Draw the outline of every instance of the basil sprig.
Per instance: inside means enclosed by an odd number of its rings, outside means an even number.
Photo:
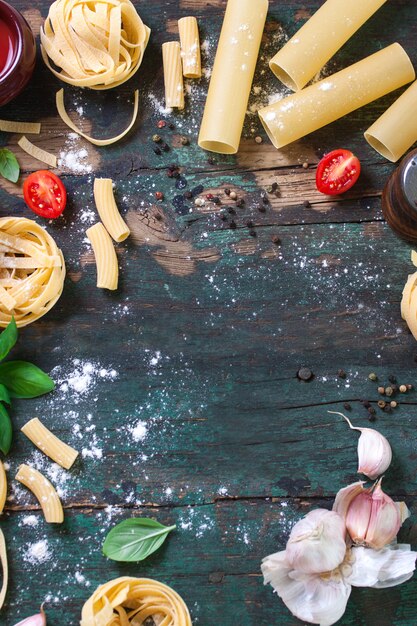
[[[112,529],[108,534],[103,545],[103,554],[114,561],[125,562],[137,562],[143,560],[160,548],[165,541],[169,533],[176,528],[176,525],[167,527],[152,519],[148,518],[132,518],[121,522]]]
[[[0,148],[0,175],[12,182],[15,183],[18,181],[20,173],[20,167],[15,155],[9,149],[5,148]]]
[[[10,449],[12,440],[12,424],[7,410],[5,404],[11,407],[11,398],[34,398],[49,392],[53,390],[55,386],[51,378],[39,368],[31,363],[23,361],[9,361],[0,364],[0,449],[3,454],[7,455]],[[2,361],[9,353],[16,343],[18,338],[18,332],[14,317],[6,328],[0,335],[0,361]]]

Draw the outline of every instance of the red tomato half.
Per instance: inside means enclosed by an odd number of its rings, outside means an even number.
[[[47,170],[40,170],[29,175],[25,181],[23,186],[24,200],[31,210],[42,217],[54,219],[60,216],[65,209],[67,198],[66,190],[61,180],[54,174]]]
[[[337,149],[325,155],[318,165],[316,176],[316,182],[317,188],[321,193],[329,195],[336,195],[344,193],[352,187],[357,181],[359,177],[361,169],[360,162],[356,156],[351,152],[343,149]]]

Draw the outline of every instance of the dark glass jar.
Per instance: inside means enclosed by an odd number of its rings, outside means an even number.
[[[1,51],[0,84],[0,106],[5,105],[18,95],[24,88],[32,76],[36,59],[36,43],[30,27],[22,15],[13,7],[3,0],[0,0],[0,35],[2,40],[0,41]]]
[[[409,242],[417,243],[417,150],[412,150],[401,162],[399,166],[390,177],[384,189],[382,196],[382,208],[384,216],[387,222],[397,235]]]

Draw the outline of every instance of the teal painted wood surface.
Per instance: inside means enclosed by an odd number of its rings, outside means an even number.
[[[400,317],[399,305],[406,276],[411,272],[410,247],[396,238],[382,220],[379,196],[393,168],[366,145],[361,133],[397,96],[391,95],[277,153],[269,144],[254,114],[248,115],[241,147],[237,157],[211,156],[198,149],[196,141],[208,79],[197,85],[184,113],[167,116],[175,129],[156,131],[163,94],[160,43],[174,37],[178,17],[194,13],[200,20],[203,40],[208,42],[205,64],[210,67],[225,5],[223,0],[142,1],[137,8],[154,32],[142,68],[132,82],[105,94],[66,88],[68,109],[82,108],[84,128],[106,136],[123,128],[131,113],[131,94],[139,86],[142,112],[133,132],[120,144],[101,150],[82,142],[68,142],[67,130],[57,117],[53,95],[60,86],[39,60],[34,81],[17,101],[1,110],[1,117],[44,121],[44,131],[36,143],[58,154],[87,149],[92,172],[75,172],[60,166],[71,199],[63,221],[46,225],[64,251],[69,272],[64,294],[51,313],[23,331],[14,357],[31,359],[53,375],[58,390],[46,398],[14,404],[15,445],[9,458],[11,479],[21,461],[38,464],[62,489],[67,521],[60,529],[46,526],[33,498],[14,483],[1,525],[9,542],[11,572],[10,590],[0,623],[9,626],[34,612],[45,598],[50,626],[76,626],[82,605],[98,584],[118,575],[150,576],[171,584],[185,597],[196,625],[293,626],[299,623],[263,583],[259,566],[263,556],[283,548],[293,523],[314,506],[329,507],[337,490],[356,479],[356,434],[327,410],[343,410],[344,401],[352,405],[351,417],[357,425],[367,425],[367,413],[360,400],[378,401],[377,385],[366,378],[374,370],[384,384],[392,374],[401,382],[416,384],[417,346]],[[114,295],[95,289],[95,267],[83,233],[91,221],[93,175],[114,177],[118,202],[132,229],[132,238],[118,247],[122,288]],[[398,398],[400,405],[391,415],[378,410],[376,426],[391,440],[395,460],[383,483],[392,497],[405,499],[413,512],[401,535],[416,548],[417,447],[415,435],[417,392]],[[335,71],[398,39],[416,63],[417,8],[412,1],[391,0],[331,61],[326,71]],[[117,522],[132,515],[146,515],[179,527],[159,553],[140,565],[118,565],[103,558],[100,549],[105,533]],[[410,626],[416,622],[416,580],[386,591],[354,590],[342,626]],[[267,69],[267,60],[321,2],[273,2],[270,9],[255,85],[262,85],[262,93],[251,97],[250,107],[282,89]],[[354,149],[364,165],[361,180],[348,196],[331,201],[314,190],[315,165],[323,153],[338,146]],[[18,431],[33,416],[40,416],[51,429],[84,453],[71,473],[56,472]],[[232,205],[222,191],[230,186],[246,201],[236,212],[237,230],[228,230],[218,216],[220,208],[208,202],[201,208],[181,199],[185,191],[201,185],[203,194],[219,194],[224,207]],[[0,213],[31,217],[18,188],[0,181]],[[46,16],[49,3],[20,0],[13,4],[25,13],[35,30]],[[0,134],[0,142],[15,149],[26,173],[40,167],[16,149],[16,138]],[[154,154],[151,136],[157,131],[170,143],[171,152],[161,157]],[[188,187],[180,191],[165,171],[170,163],[179,165]],[[265,187],[277,181],[282,195],[270,197],[264,213],[258,211]],[[295,374],[301,365],[309,366],[316,376],[310,383],[300,383]],[[47,540],[48,553],[36,562],[31,553],[34,544]],[[156,189],[165,193],[163,204],[153,200]],[[250,237],[246,221],[253,221],[257,237]],[[179,144],[183,133],[191,139],[190,147]],[[272,234],[281,237],[280,247],[271,242]],[[254,142],[256,134],[265,138],[261,146]],[[83,388],[77,376],[84,367]],[[139,421],[147,431],[141,436]],[[341,367],[347,378],[337,376]]]

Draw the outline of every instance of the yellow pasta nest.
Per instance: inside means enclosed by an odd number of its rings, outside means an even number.
[[[64,82],[81,87],[89,87],[93,89],[108,89],[123,83],[132,77],[140,66],[150,35],[150,29],[144,24],[130,0],[101,0],[97,2],[93,0],[56,0],[51,6],[47,18],[41,31],[41,50],[44,61],[51,71]]]
[[[65,264],[63,255],[53,239],[45,230],[34,221],[24,218],[5,217],[0,219],[0,327],[6,327],[14,315],[17,326],[21,327],[29,324],[46,314],[54,305],[62,293],[65,276]]]
[[[122,577],[111,581],[99,587],[85,604],[82,610],[81,622],[80,626],[142,626],[149,617],[155,617],[161,626],[191,626],[192,624],[188,608],[180,596],[171,588],[153,579]]]

